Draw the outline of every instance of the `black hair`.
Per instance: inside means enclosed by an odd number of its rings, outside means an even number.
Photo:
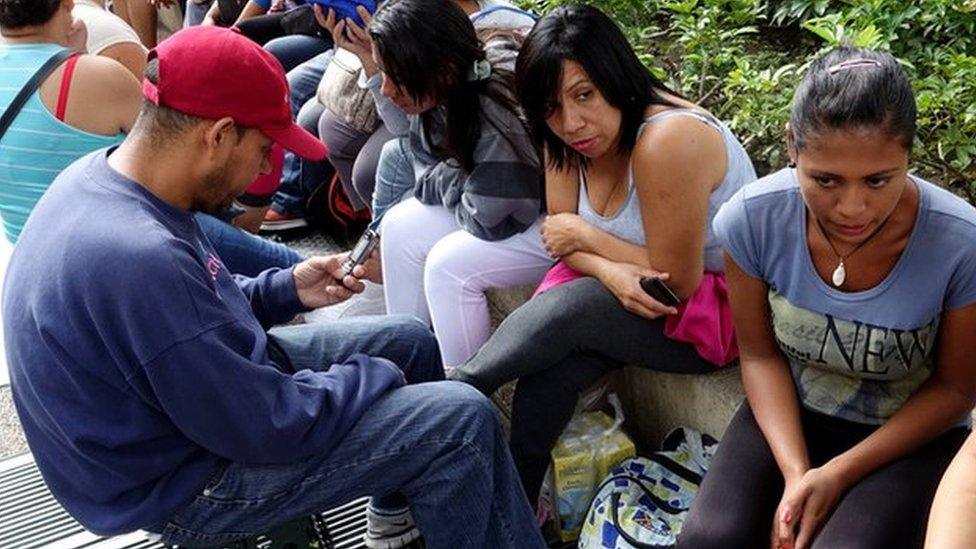
[[[138,133],[143,136],[158,144],[167,144],[177,141],[185,133],[193,128],[205,119],[184,113],[165,106],[158,105],[149,100],[144,98],[141,105],[140,111],[134,124],[133,133]],[[153,56],[147,63],[144,74],[146,80],[154,84],[159,84],[159,60]],[[247,128],[235,124],[235,130],[238,142],[242,139]]]
[[[0,0],[0,27],[7,29],[16,29],[24,27],[41,25],[50,21],[61,5],[61,0]]]
[[[443,106],[446,117],[446,138],[443,143],[435,143],[430,137],[433,109],[421,114],[426,139],[437,156],[456,159],[468,172],[473,168],[473,153],[481,132],[482,114],[481,97],[486,96],[517,116],[518,108],[512,92],[513,73],[498,66],[492,66],[490,76],[485,79],[469,80],[468,74],[475,62],[486,60],[484,46],[465,12],[453,0],[389,0],[377,11],[369,27],[369,32],[381,59],[386,77],[415,99],[432,98]],[[500,126],[494,120],[487,122]]]
[[[891,54],[862,48],[842,47],[833,50],[815,60],[807,70],[793,97],[790,118],[790,129],[795,149],[800,150],[823,129],[838,130],[865,128],[878,128],[897,140],[907,151],[911,151],[916,131],[917,108],[910,82],[899,63]]]
[[[570,60],[580,65],[608,103],[620,111],[622,116],[618,152],[629,153],[636,143],[638,129],[649,105],[675,106],[661,92],[681,97],[652,74],[641,62],[616,23],[597,8],[583,4],[572,4],[559,7],[540,19],[527,37],[518,57],[515,74],[517,95],[534,139],[546,149],[551,167],[562,168],[569,162],[579,165],[587,163],[587,159],[571,148],[553,133],[546,122],[554,104],[559,100],[563,61]]]

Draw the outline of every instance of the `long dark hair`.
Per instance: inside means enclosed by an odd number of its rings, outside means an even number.
[[[516,94],[525,114],[529,129],[536,141],[546,148],[551,166],[561,169],[569,162],[578,165],[586,163],[586,158],[568,146],[550,130],[546,122],[552,105],[558,102],[563,61],[570,60],[579,64],[609,104],[620,110],[622,116],[618,152],[630,153],[635,145],[639,126],[649,105],[676,106],[662,95],[663,91],[680,98],[642,64],[616,23],[597,8],[582,3],[559,7],[540,19],[526,39],[519,54],[516,67]]]
[[[41,25],[48,22],[61,6],[60,0],[0,0],[0,27],[8,29],[15,29],[24,27]]]
[[[382,61],[386,76],[415,99],[433,97],[446,112],[446,139],[440,144],[430,138],[432,110],[421,114],[426,139],[437,156],[456,159],[468,172],[473,168],[473,153],[480,135],[482,119],[481,97],[485,95],[517,116],[518,110],[512,91],[513,73],[492,65],[490,78],[469,81],[468,74],[475,61],[486,60],[484,48],[469,18],[453,0],[390,0],[377,11],[369,27],[369,32]]]
[[[790,125],[794,146],[799,150],[820,131],[865,128],[878,128],[899,141],[907,151],[911,151],[916,131],[917,108],[911,85],[903,69],[891,54],[862,48],[842,47],[831,51],[814,61],[806,72],[793,97],[790,119]]]

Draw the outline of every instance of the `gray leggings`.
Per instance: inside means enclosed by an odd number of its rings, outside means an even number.
[[[353,206],[357,211],[371,206],[372,198],[380,152],[384,144],[394,137],[381,123],[372,133],[365,133],[353,128],[327,110],[324,109],[318,123],[319,136],[330,149],[329,159],[336,170],[345,191]]]
[[[678,547],[682,549],[711,549],[768,547],[774,514],[784,491],[783,477],[748,404],[744,403],[734,417],[723,438],[680,535]],[[841,500],[813,543],[813,549],[890,549],[922,547],[929,509],[940,478],[968,434],[968,429],[958,427],[950,430],[915,452],[875,471],[853,486]],[[819,466],[852,447],[872,433],[875,428],[803,410],[800,415],[812,466]]]
[[[667,338],[663,333],[664,319],[649,320],[626,311],[614,295],[595,278],[586,277],[556,287],[534,298],[509,315],[490,339],[473,357],[454,371],[451,378],[472,384],[488,396],[506,382],[519,378],[513,404],[511,449],[525,489],[531,501],[536,498],[549,462],[549,453],[572,415],[580,392],[614,370],[629,365],[676,373],[705,373],[715,368],[699,357],[693,346]]]

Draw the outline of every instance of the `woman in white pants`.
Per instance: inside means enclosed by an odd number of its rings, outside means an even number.
[[[554,262],[545,251],[540,239],[541,217],[527,229],[502,240],[490,241],[483,240],[460,228],[453,212],[441,206],[425,205],[415,198],[410,198],[391,209],[384,218],[381,243],[387,312],[412,314],[432,324],[438,339],[444,364],[451,367],[461,364],[476,352],[490,335],[490,315],[485,293],[488,289],[538,283]]]
[[[552,263],[542,246],[539,231],[543,192],[543,174],[539,155],[518,115],[512,92],[512,69],[520,40],[512,30],[478,36],[468,16],[451,0],[401,0],[382,7],[368,26],[371,48],[357,48],[367,76],[376,72],[371,84],[379,89],[378,107],[392,133],[404,136],[384,147],[378,171],[390,173],[414,195],[385,213],[380,229],[382,265],[387,313],[413,315],[433,325],[439,340],[444,364],[451,367],[466,360],[489,336],[489,312],[484,293],[486,289],[538,282]],[[390,110],[399,110],[402,123],[390,123]]]

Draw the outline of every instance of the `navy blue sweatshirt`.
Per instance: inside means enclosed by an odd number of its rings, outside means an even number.
[[[34,209],[11,259],[3,293],[3,322],[15,403],[31,449],[44,478],[60,503],[80,522],[95,533],[113,534],[161,523],[198,494],[223,459],[259,463],[283,463],[329,452],[376,398],[402,382],[399,370],[389,361],[357,355],[323,373],[306,370],[286,375],[268,359],[266,329],[302,310],[291,270],[270,270],[251,280],[229,275],[189,212],[174,208],[109,167],[105,150],[83,157],[63,172]]]

